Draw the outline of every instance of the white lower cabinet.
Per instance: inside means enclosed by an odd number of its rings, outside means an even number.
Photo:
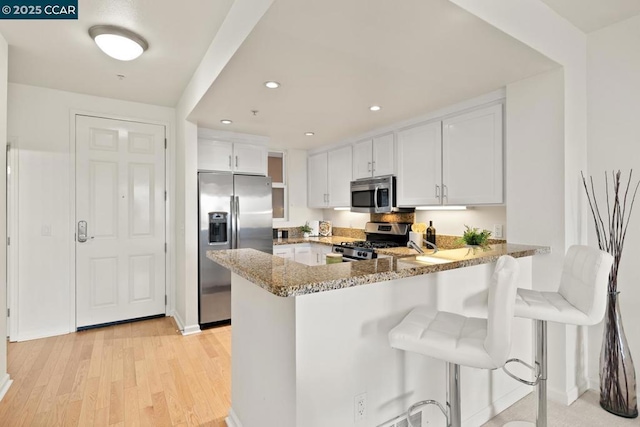
[[[294,252],[294,248],[290,245],[277,245],[273,247],[273,255],[287,259],[294,260],[295,256]]]
[[[325,259],[325,255],[331,252],[332,245],[308,243],[300,243],[302,244],[280,245],[273,245],[273,255],[277,256],[310,266],[323,265],[326,263]]]

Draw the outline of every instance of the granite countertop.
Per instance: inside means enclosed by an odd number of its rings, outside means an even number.
[[[435,254],[424,253],[432,262],[417,261],[416,256],[392,257],[361,261],[315,266],[309,266],[252,249],[208,251],[207,257],[277,296],[291,297],[391,280],[494,262],[502,255],[508,254],[516,258],[550,253],[550,247],[513,244],[497,244],[484,248],[464,248],[439,251]]]

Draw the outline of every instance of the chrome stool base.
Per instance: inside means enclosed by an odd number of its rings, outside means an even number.
[[[420,401],[410,406],[407,412],[407,419],[408,427],[415,427],[411,422],[411,415],[419,407],[432,404],[437,406],[446,418],[447,423],[447,427],[461,427],[460,385],[460,365],[451,363],[447,363],[447,395],[446,410],[440,402],[433,400],[428,400]]]

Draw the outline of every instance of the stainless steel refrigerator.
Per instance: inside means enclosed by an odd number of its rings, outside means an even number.
[[[199,322],[201,326],[208,326],[231,320],[231,272],[206,257],[206,251],[213,250],[251,248],[272,254],[273,241],[272,232],[272,195],[271,178],[258,176],[238,175],[204,172],[198,172],[199,208]]]

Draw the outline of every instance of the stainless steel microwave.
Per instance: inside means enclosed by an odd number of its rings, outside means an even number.
[[[351,195],[351,212],[374,213],[386,213],[400,211],[396,206],[396,180],[395,176],[390,175],[374,178],[361,179],[356,181],[352,181],[350,185]]]

